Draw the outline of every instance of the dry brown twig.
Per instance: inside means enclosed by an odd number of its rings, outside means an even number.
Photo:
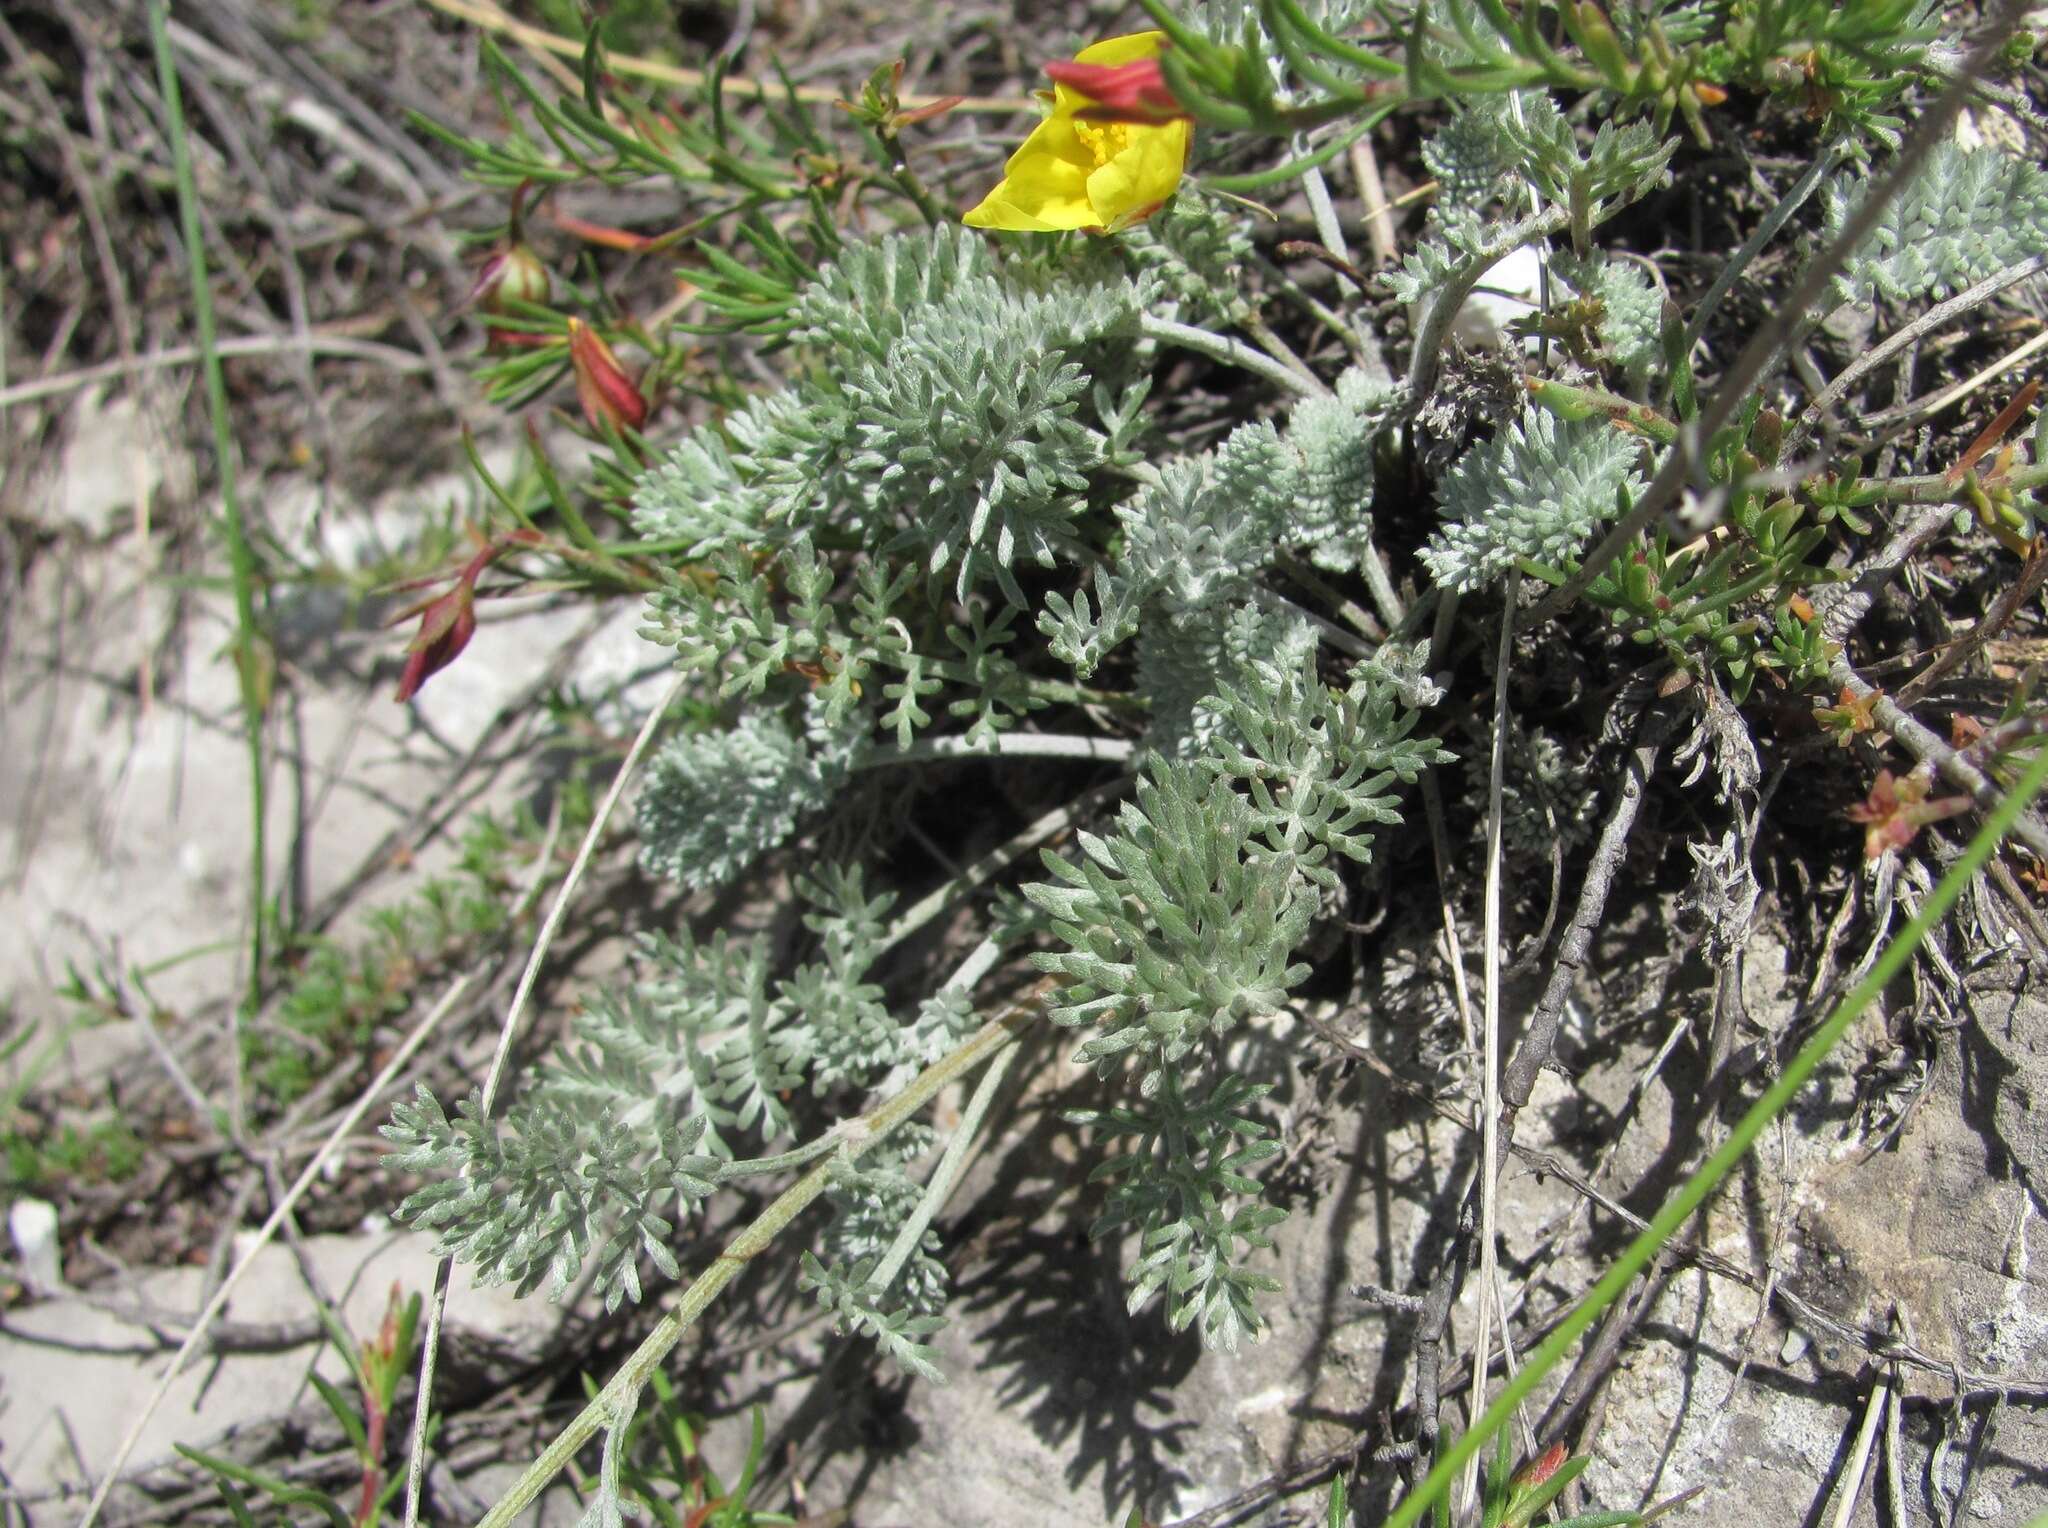
[[[1528,1102],[1541,1069],[1549,1063],[1573,983],[1589,958],[1608,898],[1626,856],[1628,842],[1661,751],[1675,722],[1668,713],[1651,713],[1624,767],[1623,777],[1582,886],[1580,900],[1560,942],[1550,976],[1505,1073],[1501,1089],[1511,1138],[1513,1117]]]
[[[1869,416],[1864,421],[1865,427],[1885,439],[1898,430],[1928,420],[2002,376],[2048,346],[2048,328],[2044,328],[1997,360],[1960,382],[1928,398],[1915,400]]]
[[[583,42],[515,20],[491,0],[423,0],[426,5],[493,33],[507,36],[524,45],[566,58],[580,59],[585,51]],[[607,52],[606,64],[614,73],[692,90],[703,86],[710,77],[703,71],[675,66],[629,54]],[[961,97],[952,105],[954,111],[999,114],[1031,112],[1034,103],[1022,97]],[[765,98],[782,93],[783,85],[727,75],[722,88],[731,93]],[[797,100],[828,105],[844,98],[846,91],[832,87],[795,86]],[[917,93],[903,93],[899,101],[908,110],[930,105],[947,97]]]
[[[428,363],[416,353],[339,333],[330,324],[302,335],[278,333],[225,338],[215,347],[224,360],[274,356],[298,350],[320,355],[371,362],[397,372],[414,373],[428,370]],[[138,373],[198,365],[202,353],[197,345],[176,345],[138,355],[133,362],[115,361],[34,378],[0,389],[0,409],[64,394]]]
[[[141,414],[146,407],[135,369],[137,330],[126,277],[116,253],[101,200],[102,186],[84,168],[76,141],[60,108],[14,28],[0,15],[0,48],[15,68],[56,143],[61,162],[87,226],[110,309],[115,342],[132,406]],[[145,439],[130,439],[127,453],[132,504],[132,537],[139,566],[149,569],[151,500]],[[136,664],[139,706],[145,718],[152,708],[154,666],[150,658],[154,638],[145,622],[136,628],[140,647]]]
[[[1857,383],[1902,351],[1958,317],[1973,310],[2020,283],[2048,271],[2048,253],[2014,264],[1931,308],[1875,346],[1859,352],[1845,369],[1807,405],[1785,436],[1782,449],[1786,460],[1799,456],[1821,419],[1825,418]]]

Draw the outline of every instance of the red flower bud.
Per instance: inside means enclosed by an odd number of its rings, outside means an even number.
[[[1525,1464],[1512,1478],[1511,1483],[1514,1487],[1528,1489],[1545,1484],[1563,1465],[1569,1455],[1564,1441],[1558,1441],[1549,1446],[1541,1455]]]
[[[1090,98],[1096,104],[1082,108],[1076,115],[1091,120],[1161,124],[1190,116],[1165,81],[1156,55],[1113,66],[1064,61],[1048,62],[1043,69],[1054,81]]]
[[[464,649],[475,632],[474,594],[477,577],[503,553],[516,547],[541,545],[544,538],[532,530],[520,529],[486,542],[460,571],[448,592],[401,614],[399,621],[418,613],[422,621],[411,645],[396,698],[401,704],[411,698],[432,675],[452,662]]]
[[[410,700],[432,675],[448,665],[460,654],[476,630],[472,577],[466,574],[445,594],[428,603],[421,612],[421,625],[410,647],[396,697],[402,703]]]
[[[638,429],[646,420],[649,407],[634,378],[626,371],[604,340],[582,320],[572,317],[568,321],[568,347],[580,403],[592,429],[601,433],[607,424],[616,429]]]

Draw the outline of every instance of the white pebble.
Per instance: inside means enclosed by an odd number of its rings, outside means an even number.
[[[55,1294],[65,1289],[61,1268],[61,1253],[58,1241],[59,1214],[52,1204],[32,1198],[24,1198],[13,1205],[8,1214],[9,1232],[26,1281],[32,1291],[40,1295]]]

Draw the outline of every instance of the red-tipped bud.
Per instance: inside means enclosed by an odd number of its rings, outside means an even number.
[[[482,572],[501,555],[516,548],[545,545],[545,538],[532,529],[519,529],[485,542],[457,574],[448,592],[401,613],[398,622],[420,615],[420,626],[409,649],[396,699],[402,703],[410,699],[434,673],[447,666],[463,651],[477,628],[474,607],[475,585]],[[422,580],[398,586],[414,589],[437,580]]]
[[[467,300],[489,312],[503,312],[508,304],[515,301],[543,305],[550,301],[552,282],[549,270],[534,251],[523,244],[515,243],[493,254],[479,271]]]
[[[952,110],[964,101],[966,97],[959,95],[948,95],[928,102],[915,108],[900,109],[894,114],[893,125],[898,128],[931,120]]]
[[[1043,69],[1053,80],[1089,98],[1094,103],[1075,114],[1093,120],[1162,124],[1191,115],[1167,86],[1157,56],[1112,66],[1065,61],[1048,62]]]
[[[460,654],[476,630],[471,577],[463,577],[449,591],[426,605],[421,612],[421,625],[410,647],[396,697],[400,703],[410,700],[431,676],[444,668]]]
[[[648,404],[633,377],[626,371],[604,340],[590,327],[572,316],[568,321],[568,349],[582,409],[593,430],[602,433],[607,425],[615,429],[639,429],[648,415]]]
[[[1553,1477],[1566,1461],[1569,1451],[1562,1440],[1549,1446],[1541,1455],[1525,1464],[1513,1477],[1511,1483],[1514,1487],[1527,1489],[1542,1485]]]

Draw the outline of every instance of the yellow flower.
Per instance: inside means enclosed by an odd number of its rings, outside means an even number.
[[[1090,120],[1080,115],[1098,103],[1064,84],[1055,84],[1050,113],[1006,163],[1003,181],[963,218],[967,225],[1011,231],[1118,230],[1144,219],[1169,201],[1183,176],[1193,125],[1185,118],[1160,123]],[[1157,56],[1166,40],[1163,32],[1152,31],[1104,40],[1080,51],[1075,63],[1114,67]]]

